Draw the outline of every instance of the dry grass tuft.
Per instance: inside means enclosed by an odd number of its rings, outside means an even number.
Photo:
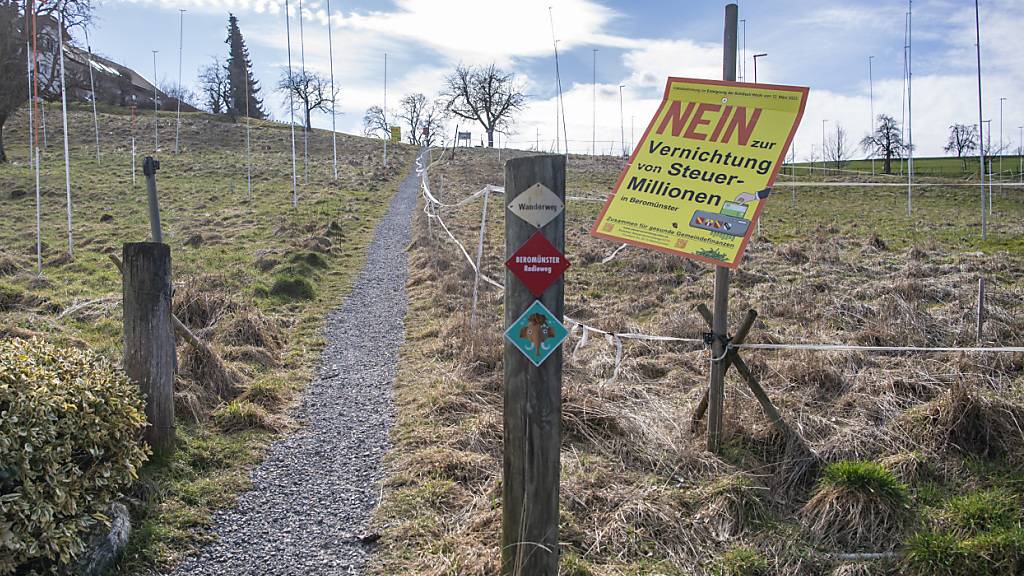
[[[219,323],[217,333],[217,342],[222,345],[229,346],[240,346],[261,348],[272,354],[279,352],[283,343],[282,331],[276,322],[254,307],[244,307],[239,310]]]
[[[231,297],[223,291],[222,280],[216,276],[207,275],[191,277],[175,288],[172,301],[172,311],[175,316],[191,329],[195,331],[201,331],[214,326],[223,318],[239,308],[238,303]]]
[[[820,544],[842,550],[891,548],[897,544],[910,514],[910,500],[906,486],[898,481],[893,474],[879,464],[865,461],[842,461],[826,466],[814,494],[800,512],[812,537]]]
[[[909,425],[914,435],[937,451],[951,448],[965,455],[987,458],[1006,458],[1018,462],[1024,461],[1024,406],[1019,389],[1015,395],[1011,389],[998,393],[957,382],[947,392],[921,408],[909,414]]]
[[[703,524],[714,537],[720,541],[728,541],[737,537],[768,516],[767,503],[769,489],[751,475],[744,473],[737,473],[720,478],[693,491],[693,496],[696,522]]]
[[[222,432],[236,432],[254,429],[260,429],[277,432],[281,430],[281,425],[262,407],[251,402],[239,399],[224,405],[213,412],[213,422]]]
[[[239,386],[244,382],[245,378],[239,371],[223,362],[212,349],[206,350],[194,347],[189,343],[179,348],[178,359],[179,371],[182,377],[198,386],[202,390],[208,390],[215,402],[231,400],[239,394]]]

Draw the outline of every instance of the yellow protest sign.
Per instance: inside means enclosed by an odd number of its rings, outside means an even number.
[[[398,144],[401,140],[401,127],[397,126],[391,126],[390,129],[391,141]]]
[[[733,268],[738,265],[801,119],[809,88],[682,78],[669,78],[660,108],[645,131],[590,233],[594,236],[666,252]]]

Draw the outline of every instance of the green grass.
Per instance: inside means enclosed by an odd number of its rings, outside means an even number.
[[[907,486],[898,481],[893,473],[877,463],[868,461],[842,461],[828,464],[823,470],[819,481],[821,488],[836,488],[865,494],[869,493],[875,497],[883,499],[895,505],[907,506],[910,500],[907,490]]]
[[[308,381],[322,346],[321,328],[326,313],[340,304],[361,264],[374,227],[409,168],[416,151],[406,146],[393,147],[389,169],[382,167],[379,142],[339,134],[339,181],[332,181],[330,134],[314,130],[310,137],[309,183],[300,187],[298,208],[292,208],[290,137],[287,125],[253,122],[253,194],[247,194],[243,127],[201,114],[182,114],[182,154],[174,155],[174,117],[168,113],[160,119],[162,151],[157,155],[162,164],[157,176],[164,240],[171,247],[174,282],[194,277],[206,278],[218,294],[241,306],[258,309],[282,329],[284,345],[274,365],[237,364],[250,377],[241,399],[221,409],[219,416],[196,425],[190,413],[178,413],[179,449],[171,458],[146,464],[132,501],[134,534],[115,574],[134,574],[166,569],[207,539],[212,512],[231,504],[236,494],[248,485],[249,472],[276,434],[261,427],[276,428],[289,398]],[[140,115],[135,130],[140,157],[137,184],[131,185],[130,118],[121,108],[100,114],[102,154],[99,165],[94,154],[91,110],[73,106],[69,118],[74,229],[74,258],[68,261],[62,138],[52,125],[41,169],[43,279],[35,279],[35,214],[34,177],[27,164],[25,113],[12,117],[5,128],[5,141],[11,162],[0,167],[0,317],[0,331],[89,347],[119,363],[122,334],[120,302],[121,278],[106,254],[120,255],[122,243],[148,240],[149,230],[141,157],[152,149],[152,118]],[[281,277],[292,282],[284,297],[270,296],[270,287]],[[79,312],[60,317],[60,312],[86,302]],[[204,240],[197,245],[185,241],[198,235]],[[59,107],[50,106],[51,117],[59,118]]]

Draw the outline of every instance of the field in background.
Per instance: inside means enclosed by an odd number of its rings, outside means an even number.
[[[976,153],[967,158],[966,169],[962,160],[955,157],[930,157],[914,158],[914,172],[917,177],[966,178],[977,178],[978,170],[978,157]],[[993,176],[995,181],[1020,182],[1020,156],[1013,155],[991,156]],[[908,161],[896,159],[892,163],[892,175],[883,175],[884,160],[876,159],[874,164],[875,174],[885,181],[899,177],[904,178],[908,168]],[[856,159],[846,163],[841,170],[861,172],[871,175],[872,163],[870,159]],[[799,162],[793,165],[787,165],[787,173],[790,166],[795,166],[797,176],[819,173],[823,163],[819,162]],[[833,177],[837,175],[832,162],[824,162],[825,172]]]
[[[994,521],[949,535],[972,501],[1010,503],[1009,522],[1019,522],[1019,503],[1024,495],[1024,388],[1022,355],[777,352],[745,352],[746,361],[815,456],[809,457],[777,434],[734,373],[727,382],[725,450],[721,458],[705,453],[703,432],[690,430],[690,417],[707,383],[708,356],[691,346],[624,339],[621,367],[615,376],[615,342],[593,332],[584,346],[579,332],[565,343],[561,501],[562,572],[569,575],[798,574],[881,574],[912,570],[898,561],[841,563],[830,553],[904,551],[983,567],[985,562],[1019,561],[1020,532],[997,532]],[[872,345],[973,346],[978,276],[987,277],[991,286],[984,345],[1024,344],[1024,262],[1020,242],[1024,209],[1017,190],[997,197],[989,242],[980,242],[973,192],[956,188],[928,188],[915,195],[915,214],[907,218],[904,191],[885,188],[842,188],[825,186],[777,190],[767,206],[762,226],[731,286],[730,328],[751,308],[761,313],[748,341],[783,343],[818,342]],[[500,557],[502,321],[501,292],[481,282],[480,327],[469,324],[473,271],[438,224],[421,215],[416,223],[407,336],[396,386],[398,413],[389,460],[392,471],[376,521],[384,536],[375,574],[494,575]],[[607,262],[617,246],[587,235],[601,203],[570,199],[566,209],[566,315],[604,330],[697,338],[706,328],[693,306],[711,302],[713,278],[710,266],[629,247]],[[503,173],[495,150],[459,150],[457,157],[430,170],[431,189],[447,203],[457,202],[487,184],[502,184]],[[571,157],[566,195],[600,199],[609,192],[624,162],[619,157]],[[876,515],[869,497],[855,513],[835,496],[853,474],[829,464],[847,460],[881,462],[883,469],[855,463],[853,471],[893,489],[891,514]],[[492,278],[504,280],[503,196],[492,195],[482,268]],[[475,255],[482,201],[440,211],[457,238]],[[850,535],[851,527],[864,530],[860,541]]]
[[[133,539],[117,573],[137,573],[170,565],[206,538],[212,511],[229,505],[250,480],[248,472],[277,433],[292,427],[285,410],[309,378],[322,346],[320,329],[326,312],[339,305],[360,265],[375,224],[408,171],[416,151],[407,145],[391,147],[390,168],[383,168],[380,141],[338,135],[339,179],[332,182],[330,134],[319,130],[310,134],[309,183],[301,186],[298,209],[291,208],[291,144],[288,126],[266,122],[253,122],[253,194],[246,194],[245,127],[206,114],[182,114],[182,155],[174,155],[174,114],[161,112],[158,182],[165,240],[171,247],[175,288],[174,311],[200,337],[212,343],[223,364],[183,344],[178,349],[179,379],[176,386],[179,450],[171,460],[148,464],[131,498],[134,521]],[[58,106],[48,109],[49,133],[42,174],[44,277],[35,276],[35,204],[33,175],[26,163],[26,114],[10,119],[4,134],[11,163],[0,167],[0,337],[37,337],[74,346],[90,347],[120,364],[122,330],[120,277],[107,255],[120,255],[122,242],[149,240],[143,160],[153,149],[152,114],[140,113],[135,131],[139,153],[137,186],[131,183],[130,115],[116,109],[101,114],[102,164],[96,164],[91,110],[76,107],[70,114],[75,258],[67,258],[64,170]],[[301,129],[297,133],[300,180],[303,176]]]

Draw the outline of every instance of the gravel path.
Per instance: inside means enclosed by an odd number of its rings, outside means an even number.
[[[411,217],[418,198],[418,180],[414,173],[402,182],[368,249],[368,259],[343,307],[330,313],[325,328],[326,345],[315,380],[308,387],[294,417],[307,424],[297,432],[273,444],[265,461],[253,472],[253,490],[240,495],[236,508],[217,514],[215,521],[216,541],[204,547],[199,556],[184,561],[173,574],[177,576],[196,575],[324,576],[359,574],[370,553],[368,544],[359,541],[378,499],[379,482],[384,478],[380,460],[389,446],[388,432],[393,419],[392,383],[395,375],[399,347],[404,339],[404,316],[406,311],[407,247],[411,238]]]

